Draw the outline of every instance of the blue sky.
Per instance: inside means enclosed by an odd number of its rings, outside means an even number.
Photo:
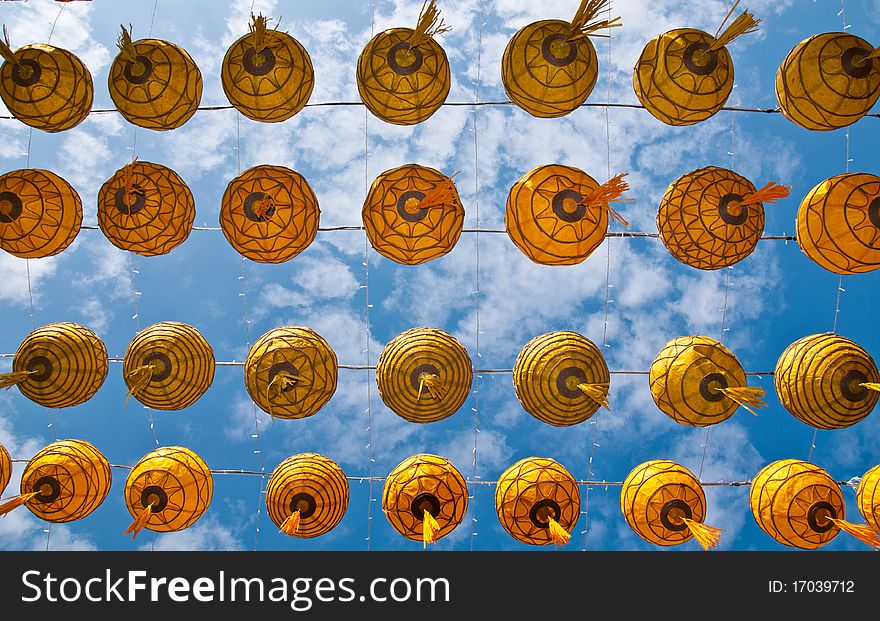
[[[572,329],[602,344],[611,370],[647,370],[658,350],[672,337],[696,333],[721,338],[722,308],[727,297],[724,339],[748,371],[772,371],[780,353],[792,340],[833,327],[839,278],[809,261],[793,242],[762,241],[754,254],[729,270],[702,272],[677,263],[657,239],[609,239],[580,266],[548,267],[532,264],[503,234],[464,234],[449,255],[417,267],[399,266],[366,247],[363,231],[321,232],[305,252],[281,266],[243,262],[219,231],[196,231],[168,256],[133,258],[110,244],[99,230],[82,230],[74,244],[56,257],[29,262],[36,326],[60,320],[81,322],[101,335],[111,356],[121,357],[137,328],[170,319],[195,325],[213,346],[218,361],[244,361],[249,342],[275,326],[300,325],[316,329],[346,365],[374,364],[386,342],[405,329],[425,325],[450,331],[467,347],[477,368],[510,368],[520,348],[533,336],[556,329]],[[283,124],[255,124],[232,110],[200,111],[180,129],[168,132],[137,131],[135,155],[176,169],[196,195],[196,226],[217,227],[221,193],[238,171],[259,164],[287,165],[304,175],[318,196],[322,226],[359,225],[365,186],[384,170],[412,161],[453,174],[466,211],[466,227],[501,228],[509,186],[537,164],[575,165],[600,180],[628,171],[633,201],[620,207],[635,231],[655,231],[656,208],[667,185],[682,174],[709,164],[732,168],[760,186],[771,180],[792,186],[792,197],[766,207],[766,234],[793,234],[798,201],[819,181],[847,170],[847,131],[809,133],[778,115],[722,112],[695,127],[669,128],[640,109],[581,108],[561,119],[535,119],[511,105],[477,109],[475,160],[473,108],[446,106],[421,125],[400,128],[366,117],[363,107],[309,107]],[[16,458],[27,459],[54,437],[89,439],[115,464],[132,464],[157,444],[186,446],[200,454],[212,469],[271,470],[288,455],[308,451],[326,454],[354,477],[385,473],[411,454],[427,452],[445,456],[473,481],[475,434],[477,480],[493,481],[512,463],[531,454],[556,458],[579,479],[621,481],[639,462],[659,458],[675,459],[708,481],[747,480],[771,460],[808,457],[814,430],[784,411],[773,393],[772,376],[759,379],[770,405],[755,417],[741,410],[726,422],[707,430],[679,426],[660,412],[651,399],[646,376],[612,376],[611,407],[584,424],[556,429],[531,418],[517,402],[509,374],[483,374],[465,407],[447,420],[420,426],[396,417],[379,399],[372,372],[341,369],[336,395],[315,417],[275,423],[258,411],[260,449],[257,453],[254,414],[239,367],[218,367],[212,387],[196,404],[180,412],[148,411],[135,402],[125,410],[121,364],[112,364],[107,381],[92,401],[51,415],[13,389],[0,395],[0,440]],[[121,494],[127,471],[115,468],[111,495],[88,519],[50,529],[50,549],[422,549],[395,533],[381,512],[381,483],[352,483],[348,512],[336,530],[315,540],[280,535],[266,515],[259,476],[216,475],[213,502],[197,525],[177,534],[142,533],[135,542],[121,535],[131,520]],[[311,102],[356,101],[355,61],[373,29],[414,25],[421,0],[363,2],[256,0],[255,9],[273,17],[311,53],[316,77]],[[505,100],[499,58],[514,31],[534,20],[573,17],[578,0],[448,0],[438,3],[452,31],[437,38],[449,57],[453,80],[448,102]],[[729,104],[773,109],[775,70],[790,48],[811,34],[842,29],[838,0],[757,0],[746,4],[762,21],[761,30],[731,44],[737,80]],[[688,26],[714,32],[731,3],[718,0],[619,0],[613,9],[623,20],[610,41],[596,40],[601,76],[588,102],[638,103],[631,86],[632,67],[647,40],[667,29]],[[72,183],[84,200],[84,224],[96,225],[96,195],[100,185],[131,158],[135,129],[116,113],[95,114],[75,129],[59,134],[31,133],[30,165],[54,171]],[[192,54],[204,77],[203,105],[226,104],[219,77],[223,53],[247,28],[250,1],[158,1],[151,35],[180,44]],[[65,6],[51,41],[76,53],[90,68],[96,85],[94,108],[112,107],[105,81],[121,23],[133,25],[135,40],[149,33],[153,2],[95,0]],[[847,429],[818,432],[812,459],[841,481],[860,475],[880,461],[880,414]],[[583,514],[574,531],[571,549],[651,549],[629,529],[619,509],[619,486],[590,488],[587,532]],[[748,510],[748,487],[708,488],[708,523],[726,530],[722,549],[785,549],[759,530]],[[880,357],[880,333],[873,327],[880,273],[844,277],[836,330]],[[32,328],[26,261],[0,254],[0,353],[11,353]],[[492,485],[471,485],[473,513],[435,549],[470,550],[527,549],[503,532],[495,514]],[[61,5],[45,0],[0,6],[14,46],[46,40]],[[45,549],[46,525],[21,508],[0,521],[0,548]],[[876,173],[880,120],[865,117],[849,129],[849,170]],[[0,120],[0,162],[3,172],[26,167],[30,131],[16,120]],[[880,43],[879,0],[849,0],[844,9],[849,32]],[[823,549],[865,548],[843,533]],[[859,521],[853,489],[844,488],[850,520]],[[370,309],[366,309],[365,256],[368,260]],[[18,464],[7,495],[16,488],[22,465]],[[250,325],[244,321],[244,289]],[[698,549],[694,541],[675,549]]]

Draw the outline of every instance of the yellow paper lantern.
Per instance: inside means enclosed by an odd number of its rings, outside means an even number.
[[[325,456],[313,453],[303,453],[289,457],[276,467],[269,479],[266,489],[266,501],[268,513],[274,524],[285,534],[302,538],[313,538],[325,534],[337,526],[346,513],[349,497],[349,484],[341,468],[333,461]]]
[[[439,421],[454,414],[467,400],[472,381],[472,366],[467,350],[451,335],[441,330],[423,327],[406,330],[387,343],[378,360],[376,372],[379,393],[384,403],[397,415],[411,422],[424,423]]]
[[[81,199],[74,188],[62,178],[50,171],[38,169],[15,170],[0,176],[0,248],[19,258],[42,258],[58,254],[73,242],[80,230],[83,215]]]
[[[0,375],[0,388],[16,385],[24,396],[39,404],[49,408],[60,408],[71,407],[84,403],[93,397],[103,383],[108,373],[108,357],[105,345],[97,335],[86,327],[71,322],[58,322],[41,327],[33,331],[22,341],[15,354],[11,373]]]
[[[654,359],[649,372],[650,390],[655,403],[662,412],[678,423],[690,426],[701,427],[716,424],[728,419],[741,406],[754,413],[751,407],[764,407],[764,389],[747,386],[745,372],[734,354],[718,341],[706,336],[684,336],[674,338],[665,345]]]
[[[267,28],[268,19],[262,15],[252,16],[252,22],[248,33],[237,40],[227,51],[222,63],[221,78],[223,89],[231,104],[246,117],[259,122],[280,122],[290,118],[300,111],[307,103],[314,87],[314,72],[309,54],[301,44],[287,33]]]
[[[513,103],[534,116],[546,118],[560,117],[568,114],[585,102],[595,86],[598,75],[598,61],[595,48],[588,37],[600,30],[620,26],[619,17],[609,20],[598,20],[599,13],[607,9],[608,1],[582,0],[579,9],[571,22],[559,20],[544,20],[531,23],[519,30],[507,44],[502,59],[502,80],[506,93]]]
[[[7,40],[0,40],[0,53],[5,61],[0,69],[0,97],[13,116],[30,127],[53,133],[71,129],[83,121],[91,111],[94,91],[92,77],[87,67],[79,58],[67,50],[46,44],[26,45],[13,52]]]
[[[112,477],[108,461],[94,446],[84,440],[65,440],[52,443],[40,450],[28,463],[22,475],[20,500],[26,498],[23,503],[36,516],[46,521],[57,523],[74,521],[88,516],[102,503],[109,493]]]
[[[513,369],[513,384],[518,398],[527,412],[540,421],[556,426],[569,426],[588,420],[602,405],[609,409],[607,396],[610,384],[610,377],[607,365],[601,352],[592,341],[581,335],[571,331],[555,331],[532,338],[518,354]]]
[[[635,467],[626,478],[621,489],[620,504],[622,512],[628,524],[637,535],[646,541],[655,545],[666,546],[678,545],[695,538],[704,549],[715,548],[719,542],[722,530],[703,524],[706,512],[706,499],[700,482],[687,468],[669,460],[651,460]]]
[[[98,194],[98,223],[103,233],[114,246],[145,256],[154,256],[166,254],[184,242],[191,232],[195,216],[195,205],[192,193],[181,177],[174,171],[162,165],[141,161],[134,161],[116,172],[110,179],[103,184]]]
[[[517,247],[535,263],[550,265],[572,265],[582,262],[604,241],[610,217],[628,226],[625,220],[611,208],[610,204],[629,188],[620,175],[601,185],[581,170],[573,167],[555,164],[536,167],[518,180],[510,190],[506,204],[505,225],[508,235]]]
[[[274,417],[286,419],[299,419],[312,416],[328,403],[336,390],[338,373],[337,358],[330,346],[319,334],[309,328],[286,326],[273,329],[262,335],[252,346],[245,363],[245,381],[247,390],[252,400],[262,409]]]
[[[168,532],[179,531],[191,526],[203,515],[211,501],[213,490],[213,480],[209,468],[198,455],[189,449],[179,446],[159,447],[148,453],[135,464],[126,481],[124,492],[126,506],[135,521],[123,534],[132,534],[134,539],[143,528],[157,532]]]
[[[870,527],[876,532],[880,532],[880,464],[870,469],[862,476],[858,486],[856,498],[858,507],[860,512],[867,522]]]
[[[12,476],[12,463],[11,458],[6,448],[0,443],[0,495],[2,495]]]
[[[383,510],[394,529],[406,538],[426,544],[433,543],[452,532],[461,522],[467,510],[468,502],[468,493],[465,479],[448,459],[430,454],[418,454],[404,460],[390,472],[385,481],[382,504]]]
[[[413,164],[408,164],[384,172],[374,181],[363,206],[362,215],[365,230],[372,247],[385,257],[402,264],[417,265],[447,254],[456,244],[461,234],[464,220],[464,210],[452,179],[432,168]]]
[[[777,362],[774,379],[776,391],[783,406],[798,419],[807,424],[820,429],[840,429],[856,424],[870,414],[880,397],[880,374],[874,361],[866,351],[853,341],[835,334],[824,333],[811,335],[799,339],[787,347]]]
[[[782,62],[776,74],[775,86],[777,101],[784,116],[801,127],[816,131],[827,131],[851,125],[868,113],[880,96],[880,67],[877,50],[865,40],[845,32],[831,32],[813,35],[796,45]]]
[[[880,176],[864,173],[848,173],[831,177],[815,186],[804,198],[797,213],[797,237],[800,248],[809,258],[824,268],[837,274],[846,275],[872,271],[880,267]]]
[[[451,81],[448,60],[442,47],[433,39],[433,35],[447,31],[433,0],[422,7],[416,29],[394,28],[386,30],[373,37],[360,54],[357,67],[357,85],[361,99],[372,114],[386,122],[398,125],[412,125],[424,121],[440,108],[448,95]]]
[[[128,345],[123,362],[123,377],[129,390],[128,394],[149,407],[162,410],[179,410],[194,404],[210,387],[214,379],[215,362],[212,348],[196,328],[180,322],[165,321],[154,324],[139,332]]]
[[[566,544],[580,515],[580,494],[576,480],[562,465],[550,458],[528,457],[515,463],[502,474],[496,485],[495,502],[497,514],[504,529],[514,538],[523,543],[535,545]]]
[[[118,43],[120,51],[112,63],[109,73],[109,89],[111,98],[121,115],[129,122],[140,127],[161,131],[175,129],[181,126],[192,117],[200,103],[203,86],[201,72],[191,57],[183,48],[167,41],[156,39],[142,39],[132,43],[130,31],[123,28]]]
[[[747,179],[732,171],[710,165],[683,175],[668,187],[661,201],[657,217],[657,225],[662,241],[672,256],[684,264],[704,270],[715,270],[738,263],[754,251],[764,231],[764,202],[772,202],[788,196],[790,188],[770,182],[759,190]]]
[[[730,55],[725,46],[739,36],[756,30],[758,22],[749,11],[745,11],[719,35],[717,31],[715,36],[698,29],[682,28],[667,31],[648,42],[636,63],[633,74],[633,89],[641,104],[657,119],[671,126],[684,126],[696,124],[712,116],[722,108],[728,99],[734,83],[734,70]]]
[[[282,166],[260,165],[244,171],[229,183],[222,199],[220,213],[220,224],[226,239],[244,257],[260,263],[280,263],[291,259],[299,254],[312,243],[318,231],[320,214],[317,198],[305,178],[297,172]]]
[[[845,520],[845,503],[838,484],[825,470],[810,463],[795,459],[784,459],[772,463],[764,468],[753,478],[750,491],[750,507],[759,527],[778,542],[788,546],[803,549],[816,549],[828,543],[842,530],[876,549],[880,549],[880,537],[866,525],[855,524]]]

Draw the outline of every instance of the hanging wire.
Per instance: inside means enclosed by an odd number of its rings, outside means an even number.
[[[374,462],[373,451],[372,420],[372,381],[366,381],[367,389],[367,406],[365,412],[367,416],[367,421],[368,477],[368,495],[366,545],[368,552],[371,548],[371,532],[373,496],[373,466]],[[369,240],[365,231],[364,238],[364,310],[364,328],[366,367],[370,369],[371,353],[370,349],[371,333],[369,315],[370,304],[369,299]],[[369,192],[369,133],[368,129],[369,113],[365,107],[364,112],[364,180],[365,192]],[[371,4],[371,20],[370,37],[374,37],[376,4],[375,0]]]
[[[233,468],[223,469],[209,469],[211,475],[224,476],[234,476],[263,477],[264,473],[257,471]],[[740,487],[752,485],[750,480],[722,481],[711,481],[701,482],[702,487]],[[577,480],[576,485],[584,487],[623,487],[623,481]],[[383,483],[387,478],[365,475],[346,475],[345,479],[350,482],[369,482]],[[497,486],[498,480],[471,480],[467,479],[466,484],[473,485]],[[110,464],[110,468],[129,471],[133,470],[134,465]],[[30,459],[18,458],[12,458],[11,463],[28,463]],[[851,479],[834,481],[839,486],[849,486]]]
[[[838,279],[832,328],[832,332],[836,334],[837,330],[841,299],[841,295],[845,290],[843,287],[843,275],[839,275]],[[845,173],[849,173],[850,165],[850,127],[846,127],[844,134],[844,169]],[[814,429],[810,443],[807,461],[811,461],[813,453],[816,447],[816,443],[818,435],[818,429]],[[841,18],[842,26],[844,33],[849,27],[846,21],[845,8],[845,0],[841,0],[841,8],[838,14]]]
[[[471,370],[471,374],[512,374],[513,368],[475,368]],[[376,371],[376,365],[350,364],[346,364],[342,363],[337,365],[339,369],[345,370],[366,371]],[[609,370],[610,375],[649,375],[650,370]],[[220,367],[244,367],[246,362],[231,360],[233,361],[215,361],[215,366]],[[773,377],[776,371],[747,371],[744,375],[759,377],[769,376]],[[116,356],[107,358],[110,363],[124,363],[124,358]],[[0,359],[14,357],[15,353],[0,353]]]
[[[660,239],[660,234],[656,232],[640,231],[609,231],[605,233],[605,238],[641,238]],[[361,225],[339,225],[337,226],[330,226],[318,227],[317,231],[324,232],[353,231],[362,231],[366,229]],[[463,228],[461,233],[482,234],[480,233],[503,234],[508,234],[506,229],[472,228]],[[798,241],[795,235],[762,235],[759,240],[766,241]],[[193,226],[192,231],[212,231],[217,232],[222,231],[222,227],[198,226]],[[100,230],[99,225],[81,225],[81,230]]]
[[[32,287],[30,271],[30,259],[26,259],[26,267],[30,312],[33,329],[36,329],[34,308],[33,303]],[[47,42],[50,43],[58,21],[65,7],[65,3],[62,3],[51,27]],[[49,422],[48,427],[51,429],[54,440],[57,442],[58,438],[51,413],[51,409],[46,408],[47,416]],[[44,530],[46,536],[45,547],[45,551],[50,551],[51,529],[52,525],[50,522]],[[30,168],[30,156],[33,132],[33,128],[29,128],[27,152],[27,167]]]
[[[727,331],[726,322],[729,296],[732,266],[727,266],[725,272],[723,302],[721,310],[721,324],[719,342],[723,343]],[[730,150],[728,154],[730,157],[730,164],[731,170],[735,169],[735,111],[730,111]],[[702,447],[703,451],[701,457],[697,478],[701,480],[705,462],[707,455],[711,430],[711,426],[707,426]]]
[[[481,226],[480,204],[478,120],[477,110],[478,106],[474,105],[472,109],[474,176],[474,202],[477,225],[475,240],[475,289],[474,294],[476,298],[475,315],[475,344],[477,360],[481,359],[480,344],[480,334],[481,330],[480,319],[480,272],[481,268],[480,257],[480,239],[479,234]],[[480,374],[476,373],[474,377],[474,401],[473,472],[472,476],[474,481],[480,480],[477,473],[478,463],[479,413],[479,394]],[[473,84],[473,89],[475,102],[479,102],[481,83],[481,66],[484,25],[485,27],[483,1],[479,0],[479,31],[477,45],[477,55],[476,78]],[[476,493],[469,493],[471,522],[470,551],[474,550],[477,535],[476,500]]]
[[[473,101],[449,102],[444,102],[441,107],[488,107],[511,106],[515,105],[512,101],[506,100],[477,102]],[[598,108],[637,109],[644,110],[645,106],[639,104],[615,102],[607,103],[589,102],[580,105],[579,108]],[[766,108],[735,106],[724,106],[719,110],[726,111],[767,114],[781,114],[781,110],[777,108]],[[303,108],[338,107],[361,107],[365,105],[360,101],[329,101],[308,103]],[[230,104],[207,104],[196,108],[197,112],[227,110],[235,108]],[[103,114],[109,114],[118,112],[118,108],[93,108],[88,115]],[[880,118],[880,113],[866,113],[863,118]],[[0,115],[0,120],[12,120],[16,118],[11,115]]]
[[[250,398],[254,428],[252,436],[256,444],[256,449],[253,453],[257,456],[260,473],[260,479],[258,489],[253,551],[258,550],[263,502],[263,497],[265,493],[265,465],[262,448],[261,426],[256,405],[252,398]],[[246,258],[242,255],[240,271],[238,278],[241,284],[241,291],[238,295],[242,298],[243,321],[245,340],[245,350],[249,351],[251,347],[250,332],[250,323],[247,299]],[[241,174],[241,114],[236,111],[236,146],[234,147],[236,154],[237,174]],[[242,367],[244,363],[240,363]]]
[[[609,241],[606,241],[605,292],[603,310],[603,333],[602,344],[604,357],[604,350],[610,347],[607,342],[608,330],[609,306],[611,302],[610,293],[611,246]],[[599,446],[598,442],[599,424],[601,411],[597,411],[590,423],[593,431],[590,446],[587,479],[592,479],[594,472],[595,449]],[[612,30],[609,26],[606,37],[607,53],[606,63],[609,69],[606,79],[606,100],[610,105],[611,99],[613,73],[610,69],[612,65]],[[605,106],[604,111],[606,142],[606,178],[610,179],[612,175],[611,146],[609,106]],[[588,536],[590,528],[589,505],[589,487],[584,493],[584,508],[582,512],[585,521],[583,544],[583,550],[588,549]],[[607,22],[612,22],[612,2],[609,0],[607,7]],[[613,220],[609,217],[609,226],[613,225]]]

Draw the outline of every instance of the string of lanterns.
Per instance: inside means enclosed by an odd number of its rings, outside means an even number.
[[[668,186],[657,213],[658,236],[674,259],[700,270],[716,270],[739,263],[754,251],[764,232],[764,204],[788,197],[790,188],[771,182],[757,189],[748,179],[721,167],[707,167],[685,174]],[[606,238],[610,221],[627,222],[612,206],[630,188],[621,174],[602,184],[577,168],[556,164],[537,167],[511,186],[505,210],[505,229],[513,244],[533,262],[545,265],[573,265],[585,261]],[[410,163],[377,176],[363,204],[362,223],[372,247],[383,256],[403,265],[418,265],[450,253],[462,233],[465,213],[453,179],[431,168]],[[231,246],[244,257],[259,263],[280,263],[296,257],[314,241],[321,221],[318,200],[301,174],[282,166],[260,165],[244,171],[228,184],[220,205],[220,229]],[[188,239],[195,219],[195,198],[178,173],[161,165],[137,160],[119,170],[99,189],[97,205],[98,227],[114,246],[145,256],[165,255]],[[802,200],[796,216],[797,241],[805,256],[827,270],[839,274],[865,273],[880,267],[880,177],[866,173],[850,173],[829,178],[812,188]],[[0,249],[20,258],[43,258],[60,253],[72,243],[82,227],[82,201],[74,188],[53,172],[37,169],[20,169],[0,175]]]
[[[704,271],[728,267],[751,255],[764,230],[764,205],[788,197],[789,188],[770,181],[760,188],[734,171],[711,167],[689,172],[670,184],[659,206],[657,225],[661,240],[676,260]],[[600,183],[577,168],[551,163],[528,172],[509,190],[504,226],[513,243],[534,263],[570,266],[586,260],[605,238],[610,220],[629,225],[613,207],[629,188],[622,174]],[[517,32],[504,49],[501,72],[505,92],[516,106],[538,118],[562,117],[586,102],[598,78],[598,59],[590,37],[621,24],[618,19],[599,19],[605,0],[583,0],[573,19],[536,21]],[[714,35],[687,27],[663,33],[647,43],[633,71],[633,92],[651,115],[669,126],[691,125],[710,118],[724,106],[734,83],[733,61],[725,47],[760,23],[746,10],[726,26],[732,9]],[[803,128],[819,132],[849,126],[867,114],[880,95],[880,49],[849,33],[822,33],[801,42],[784,58],[776,74],[776,95],[782,115]],[[840,486],[820,467],[790,458],[767,465],[751,480],[750,507],[760,528],[782,544],[807,550],[825,545],[842,530],[880,550],[879,465],[864,474],[857,490],[857,506],[868,525],[847,522]],[[373,37],[357,60],[357,87],[363,103],[374,116],[398,126],[426,122],[446,100],[451,83],[447,54],[433,37],[447,31],[433,0],[425,3],[414,28],[392,28]],[[451,176],[410,163],[382,173],[368,192],[361,216],[374,250],[397,263],[417,265],[449,253],[461,234],[465,212]],[[872,358],[854,342],[830,333],[798,339],[781,354],[773,377],[784,408],[806,424],[823,429],[844,428],[863,420],[877,404],[880,376]],[[318,231],[320,208],[308,183],[297,171],[265,164],[243,172],[230,182],[222,199],[220,222],[225,238],[244,257],[267,264],[290,260],[308,247]],[[687,336],[670,340],[651,365],[648,384],[657,407],[676,422],[694,427],[717,424],[743,409],[763,407],[764,390],[746,385],[746,375],[732,351],[707,336]],[[196,217],[194,196],[177,173],[156,163],[133,161],[110,177],[98,194],[98,225],[114,246],[146,256],[166,254],[185,241]],[[453,415],[468,398],[473,371],[468,351],[451,335],[433,328],[416,328],[388,342],[375,368],[380,397],[392,411],[411,422],[428,423]],[[521,350],[513,370],[514,391],[528,413],[550,425],[580,424],[609,403],[610,375],[600,349],[573,331],[536,336]],[[796,223],[799,246],[810,259],[835,274],[853,274],[877,269],[880,253],[880,177],[851,172],[821,181],[801,201]],[[202,75],[183,48],[162,39],[136,39],[123,27],[107,84],[116,109],[130,124],[159,131],[178,129],[192,117],[201,102]],[[228,49],[220,72],[223,90],[233,107],[258,122],[282,122],[306,106],[315,83],[311,59],[301,43],[254,15],[249,31]],[[287,326],[271,330],[254,343],[245,365],[245,383],[254,403],[274,417],[297,419],[317,414],[336,391],[338,364],[330,344],[309,328]],[[0,96],[15,118],[45,132],[68,131],[91,112],[94,89],[89,69],[69,51],[39,43],[13,50],[3,29]],[[97,334],[78,324],[56,323],[34,330],[17,349],[11,373],[0,375],[0,387],[16,386],[29,399],[51,408],[73,407],[91,399],[109,374],[107,351]],[[215,363],[212,349],[194,326],[164,321],[138,333],[126,351],[122,373],[131,398],[157,409],[178,410],[194,404],[212,385]],[[627,523],[644,540],[663,547],[696,539],[704,549],[716,546],[724,531],[704,523],[707,502],[699,480],[679,463],[659,459],[636,466],[623,483],[619,505]],[[57,255],[73,242],[82,224],[82,203],[74,187],[50,171],[29,168],[0,175],[0,248],[20,258]],[[124,533],[179,531],[192,525],[208,510],[213,490],[211,471],[200,457],[185,447],[161,447],[145,455],[132,469],[125,484],[125,503],[134,521]],[[23,471],[20,494],[0,505],[0,515],[23,505],[46,522],[65,522],[85,518],[107,498],[112,474],[107,459],[89,442],[63,439],[40,450]],[[580,515],[579,483],[553,458],[529,457],[509,467],[496,482],[496,510],[502,527],[518,542],[565,545]],[[435,455],[414,455],[387,476],[382,507],[397,533],[427,545],[455,530],[467,509],[467,482],[449,461]],[[272,523],[289,536],[314,538],[330,531],[343,519],[348,503],[348,482],[340,467],[327,457],[310,453],[289,457],[272,472],[265,496]],[[12,461],[0,445],[0,494],[10,482]]]
[[[867,471],[856,489],[856,503],[866,525],[846,520],[845,504],[839,484],[822,468],[797,459],[784,459],[767,465],[750,481],[749,508],[761,530],[780,543],[793,548],[816,549],[826,544],[843,531],[875,549],[880,549],[880,503],[875,502],[880,484],[880,464]],[[669,460],[653,460],[634,467],[620,487],[620,510],[628,526],[646,542],[659,546],[676,546],[695,539],[705,550],[717,547],[725,530],[705,524],[707,505],[702,483],[685,467]],[[129,471],[122,494],[133,521],[121,534],[136,537],[144,529],[160,533],[181,531],[195,524],[209,508],[213,491],[212,474],[205,462],[189,448],[175,446],[158,448],[144,455]],[[82,440],[61,440],[42,448],[24,467],[19,494],[0,503],[0,516],[24,506],[39,518],[52,523],[69,522],[86,518],[108,497],[112,477],[109,462],[92,444]],[[519,542],[532,545],[566,545],[580,517],[580,485],[563,465],[550,458],[530,457],[511,465],[494,484],[496,513],[504,530]],[[385,478],[381,508],[395,531],[404,537],[427,546],[450,534],[461,522],[468,507],[468,483],[447,458],[429,454],[417,454],[402,461]],[[341,468],[328,457],[311,452],[289,456],[272,471],[264,494],[268,515],[279,531],[291,537],[312,538],[327,534],[341,522],[348,508],[349,482]],[[6,449],[0,445],[0,495],[6,489],[12,475],[12,462]]]
[[[856,343],[833,333],[807,335],[784,349],[773,372],[776,392],[784,408],[802,422],[819,430],[850,427],[867,417],[880,399],[880,374],[872,357]],[[667,343],[656,356],[647,374],[650,392],[658,409],[677,423],[697,428],[727,421],[740,407],[752,413],[765,406],[765,389],[747,385],[747,376],[733,352],[709,336],[680,336]],[[540,421],[555,426],[571,426],[588,420],[601,406],[610,409],[611,376],[601,350],[586,337],[571,331],[556,331],[533,338],[520,349],[511,373],[514,390],[525,411]],[[387,342],[374,368],[381,401],[394,413],[410,422],[426,424],[453,416],[467,401],[475,371],[467,350],[454,336],[440,329],[424,327],[407,330]],[[245,386],[255,404],[273,417],[297,420],[317,414],[336,393],[339,363],[328,341],[307,327],[285,326],[269,330],[254,342],[243,365]],[[22,342],[13,356],[12,372],[0,374],[0,389],[16,386],[25,397],[44,407],[61,408],[80,406],[96,394],[109,372],[107,349],[96,333],[76,323],[58,322],[35,329]],[[216,365],[212,348],[194,326],[166,320],[147,327],[132,339],[123,357],[122,376],[128,389],[125,404],[131,397],[150,408],[177,411],[193,405],[211,386]]]
[[[757,30],[761,20],[746,10],[730,22],[737,1],[714,35],[694,28],[678,28],[660,34],[646,44],[633,70],[633,91],[640,102],[658,121],[675,126],[693,125],[712,117],[725,105],[734,84],[734,66],[727,47],[738,38]],[[599,61],[590,37],[605,36],[600,31],[622,26],[620,18],[600,19],[608,0],[583,0],[572,21],[553,19],[531,23],[516,32],[505,47],[501,64],[502,83],[509,99],[523,111],[540,118],[556,118],[570,113],[588,99],[598,79]],[[793,48],[779,65],[774,88],[780,110],[787,119],[808,130],[827,131],[851,125],[867,114],[880,96],[879,48],[850,33],[832,32],[813,35]],[[372,37],[358,57],[356,76],[360,98],[373,115],[391,124],[412,125],[428,120],[447,99],[451,83],[448,55],[434,37],[448,31],[433,0],[424,4],[414,28],[393,27]],[[287,33],[268,27],[269,18],[253,15],[248,32],[232,44],[224,56],[221,71],[222,88],[232,106],[253,121],[275,123],[289,119],[304,108],[314,88],[314,70],[307,50]],[[118,40],[119,51],[110,68],[108,87],[117,110],[130,124],[161,131],[177,129],[191,118],[198,107],[202,96],[202,74],[190,55],[178,45],[161,39],[132,40],[132,31],[123,27]],[[91,110],[94,87],[89,69],[71,52],[48,44],[30,44],[14,50],[5,31],[0,51],[5,61],[0,69],[0,95],[13,116],[29,126],[49,132],[67,131],[84,120]]]

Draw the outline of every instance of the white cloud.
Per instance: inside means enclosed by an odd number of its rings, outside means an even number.
[[[480,430],[478,435],[477,454],[478,472],[489,472],[502,471],[510,465],[513,452],[509,444],[507,436],[498,429],[485,428]],[[439,445],[439,454],[450,460],[466,479],[473,479],[473,464],[474,432],[471,428],[453,434],[443,443]]]
[[[99,334],[107,333],[114,314],[101,300],[95,297],[89,297],[82,302],[79,308],[79,313],[81,316],[81,322],[89,328]]]
[[[4,252],[0,252],[0,270],[5,275],[0,281],[0,301],[6,301],[15,305],[25,307],[29,304],[28,279],[28,268],[30,271],[30,283],[35,305],[39,302],[41,291],[41,282],[54,276],[58,263],[57,257],[30,260],[18,258]]]
[[[233,529],[223,524],[216,516],[208,515],[203,517],[194,525],[181,531],[168,533],[152,533],[144,532],[155,537],[152,543],[146,543],[140,546],[138,550],[173,551],[230,551],[243,550],[244,546],[235,533]]]

